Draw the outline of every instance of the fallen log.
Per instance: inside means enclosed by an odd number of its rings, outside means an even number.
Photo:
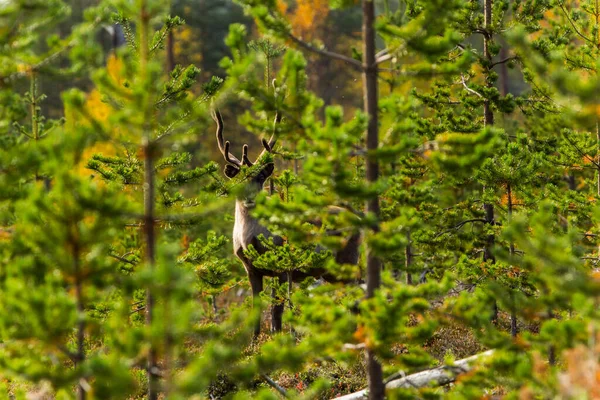
[[[386,384],[386,389],[409,388],[419,388],[429,386],[434,383],[437,386],[442,386],[454,382],[457,376],[463,373],[470,371],[477,360],[484,359],[492,354],[495,350],[488,350],[488,351],[474,355],[464,359],[459,360],[450,365],[445,365],[432,369],[423,371],[391,381]],[[369,397],[366,389],[360,391],[339,397],[337,397],[333,400],[363,400]]]

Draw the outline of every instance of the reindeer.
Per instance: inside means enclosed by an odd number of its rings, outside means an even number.
[[[266,276],[278,278],[280,283],[288,281],[288,273],[280,273],[255,267],[252,261],[244,253],[251,244],[259,254],[263,254],[267,251],[258,238],[262,234],[266,239],[271,239],[276,246],[283,246],[284,240],[280,236],[274,235],[250,214],[255,205],[254,198],[263,188],[266,181],[274,172],[274,162],[268,162],[257,171],[247,178],[246,187],[236,199],[235,218],[233,233],[233,247],[234,253],[242,262],[247,272],[253,296],[255,301],[263,290],[263,278]],[[230,141],[224,141],[222,116],[218,110],[213,110],[212,116],[217,125],[216,136],[218,147],[226,162],[224,173],[230,179],[235,177],[243,167],[251,167],[264,156],[266,152],[272,153],[276,142],[275,132],[268,141],[261,139],[264,149],[255,161],[251,162],[248,157],[248,144],[243,144],[241,161],[230,153]],[[335,253],[336,262],[340,264],[358,264],[358,248],[360,244],[360,233],[355,233],[347,241],[346,245]],[[336,278],[326,273],[323,269],[315,268],[307,273],[299,271],[292,271],[290,280],[294,282],[301,281],[310,276],[317,278],[322,278],[329,282],[337,282]],[[277,332],[282,330],[282,324],[283,304],[277,303],[271,307],[272,323],[272,331]],[[342,209],[338,207],[330,207],[329,213],[339,213]],[[260,335],[260,318],[255,329],[255,336]],[[274,122],[276,126],[282,118],[278,112]]]

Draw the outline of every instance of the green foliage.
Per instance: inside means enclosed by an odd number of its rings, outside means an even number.
[[[0,358],[1,392],[21,399],[40,389],[57,398],[107,398],[140,397],[154,391],[167,398],[275,398],[282,385],[288,398],[327,398],[366,387],[364,352],[374,353],[386,376],[398,376],[445,364],[488,348],[495,353],[450,386],[399,389],[388,393],[389,398],[475,398],[498,395],[527,398],[594,398],[596,387],[580,377],[597,369],[598,311],[599,164],[598,47],[600,9],[595,1],[496,1],[443,0],[376,3],[379,145],[366,147],[369,114],[349,106],[344,96],[363,98],[352,81],[328,99],[316,95],[335,82],[317,80],[321,57],[344,48],[332,65],[338,70],[355,67],[362,73],[363,48],[337,31],[354,32],[355,23],[340,21],[360,13],[356,1],[333,1],[324,31],[340,41],[338,47],[300,42],[289,16],[310,17],[303,2],[240,0],[241,8],[228,3],[176,1],[171,9],[163,1],[108,1],[82,11],[58,1],[7,3],[0,12],[0,212]],[[230,252],[233,198],[263,227],[242,255],[273,278],[266,281],[271,294],[245,300],[248,285],[241,261]],[[223,111],[231,154],[260,154],[228,181],[220,176],[219,153],[209,115],[214,106]],[[284,306],[284,333],[251,337],[264,307]],[[365,298],[366,263],[375,256],[383,266],[382,283],[372,296]],[[127,43],[105,55],[96,37],[118,24]],[[262,192],[254,181],[272,164],[275,169]],[[196,42],[201,55],[186,54],[178,41]],[[366,161],[378,161],[378,179],[367,178]],[[381,212],[363,212],[364,204],[377,198]],[[61,79],[60,95],[45,92]],[[341,256],[358,252],[357,266]],[[240,13],[252,17],[262,37]],[[169,66],[173,58],[185,65]],[[268,137],[278,138],[272,149]]]

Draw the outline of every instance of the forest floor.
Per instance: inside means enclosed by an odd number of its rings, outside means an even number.
[[[301,393],[319,378],[325,378],[332,383],[328,392],[322,394],[318,399],[329,399],[363,389],[367,386],[364,356],[361,352],[357,352],[353,362],[342,364],[331,361],[309,364],[302,372],[296,373],[280,372],[269,377],[285,390],[294,390]],[[486,350],[478,340],[473,331],[457,323],[451,321],[439,327],[424,347],[441,365],[446,357],[451,356],[456,359],[464,358]],[[230,309],[244,305],[250,295],[248,289],[243,286],[238,286],[217,296],[217,315],[211,304],[207,302],[200,305],[206,309],[207,320],[218,321],[226,319]],[[3,380],[9,394],[26,391],[28,399],[49,400],[56,398],[48,385],[24,386],[17,380]],[[228,398],[239,389],[224,371],[209,388],[206,398],[215,399]],[[262,317],[262,332],[259,338],[246,349],[247,354],[251,355],[259,349],[261,344],[269,340],[270,313],[264,311]],[[136,394],[130,397],[131,400],[145,398],[145,375],[142,369],[135,374],[141,381]],[[510,314],[501,311],[498,316],[497,325],[500,330],[510,332]],[[250,385],[250,390],[256,390],[270,386],[264,379],[258,377]],[[519,325],[519,330],[535,331],[536,327]],[[396,352],[406,351],[403,345],[398,342]],[[289,331],[290,327],[284,324],[284,329]],[[494,388],[495,392],[502,389]],[[202,348],[198,347],[198,353]]]

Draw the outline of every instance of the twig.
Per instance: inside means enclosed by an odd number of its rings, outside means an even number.
[[[141,307],[140,307],[130,312],[130,315],[132,315],[138,312],[145,310],[146,308],[147,307],[143,306]]]
[[[391,54],[386,54],[380,57],[376,58],[375,64],[377,65],[381,63],[385,62],[393,58],[394,56]]]
[[[591,157],[586,153],[581,150],[578,146],[567,137],[567,135],[564,135],[564,136],[568,143],[572,145],[577,151],[579,154],[589,161],[599,169],[600,169],[600,164],[599,164]]]
[[[76,363],[78,360],[78,356],[65,347],[61,346],[63,345],[58,345],[57,348],[69,358],[72,362]]]
[[[285,389],[278,384],[267,375],[265,374],[261,374],[262,377],[265,381],[285,398],[288,398],[287,393]]]
[[[466,90],[471,93],[476,95],[481,98],[483,98],[483,96],[478,92],[468,87],[466,83],[464,75],[461,75],[461,81]]]
[[[390,382],[399,378],[403,378],[406,377],[406,373],[403,371],[399,371],[395,373],[394,373],[384,380],[384,384],[386,384],[386,385]]]
[[[509,61],[516,60],[518,59],[518,56],[511,56],[502,60],[496,61],[498,62],[494,62],[490,65],[490,69],[498,65],[503,64]]]
[[[568,14],[567,10],[566,10],[562,1],[559,1],[558,3],[566,18],[577,34],[583,39],[589,43],[594,45],[595,47],[596,45],[593,40],[590,39],[581,33],[576,26],[573,21]]]
[[[110,256],[122,262],[124,262],[133,265],[137,265],[137,263],[131,260],[129,260],[125,258],[126,254],[122,256],[121,256],[114,254],[110,254]]]
[[[475,219],[471,219],[463,221],[459,223],[453,227],[439,233],[433,238],[436,239],[444,234],[454,231],[455,231],[461,228],[468,223],[472,223],[479,222],[485,223],[488,221],[482,218],[473,218]]]
[[[302,40],[295,36],[291,33],[289,33],[288,36],[293,42],[306,49],[312,52],[325,56],[343,61],[348,63],[355,67],[361,71],[363,71],[365,68],[362,63],[350,57],[337,53],[321,49],[318,48]]]
[[[378,58],[389,53],[389,50],[386,48],[382,50],[377,53],[376,53],[375,57]]]

